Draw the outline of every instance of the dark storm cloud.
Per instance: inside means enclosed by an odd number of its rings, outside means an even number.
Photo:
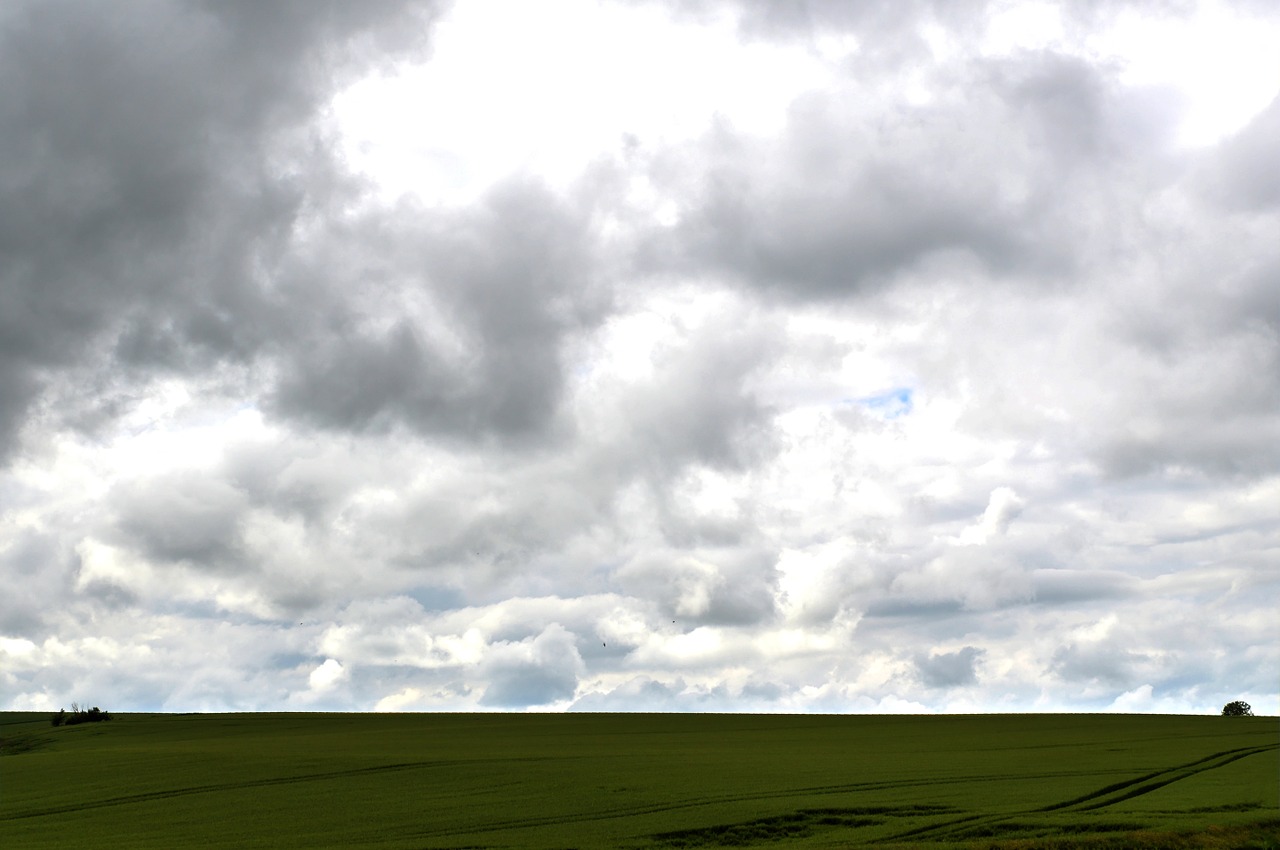
[[[384,50],[421,43],[433,5],[417,5],[417,15],[406,15],[400,3],[187,3],[174,1],[91,5],[63,2],[10,3],[0,18],[0,73],[7,82],[0,94],[0,419],[0,454],[8,454],[33,402],[60,374],[119,338],[113,356],[123,365],[183,369],[247,357],[270,335],[262,320],[275,314],[257,271],[272,258],[310,197],[326,191],[323,169],[305,186],[300,175],[313,167],[303,126],[329,93],[353,43]]]

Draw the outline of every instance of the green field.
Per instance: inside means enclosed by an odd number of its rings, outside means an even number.
[[[1115,715],[881,716],[566,714],[327,714],[117,715],[112,722],[53,728],[45,714],[3,713],[0,724],[0,848],[312,848],[581,847],[668,848],[734,846],[1267,847],[1280,848],[1280,726],[1275,718]]]

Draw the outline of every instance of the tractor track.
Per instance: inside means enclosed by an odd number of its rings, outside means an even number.
[[[795,797],[832,795],[898,788],[921,787],[1009,779],[1008,775],[976,774],[938,780],[934,778],[866,781],[744,793],[711,795],[672,803],[657,803],[573,813],[553,814],[491,822],[481,826],[463,826],[429,831],[420,835],[441,836],[455,833],[482,832],[568,822],[610,819],[726,803]],[[326,781],[379,774],[418,771],[476,764],[472,758],[407,762],[236,782],[208,783],[178,788],[124,795],[76,803],[21,810],[0,815],[0,822],[67,814],[87,810],[146,803],[179,797]],[[1024,776],[1028,779],[1049,779],[1082,774],[1080,770]],[[523,761],[527,759],[500,759],[496,761]]]
[[[41,817],[71,813],[80,811],[149,802],[186,796],[329,780],[383,773],[390,773],[474,764],[475,760],[461,759],[396,763],[335,771],[223,783],[213,783],[112,797],[78,803],[24,810],[0,815],[0,821]]]
[[[916,828],[893,836],[892,841],[925,837],[941,838],[969,831],[980,825],[988,826],[1038,814],[1095,811],[1120,802],[1142,796],[1178,781],[1225,766],[1246,757],[1280,749],[1280,745],[1273,744],[1226,750],[1179,765],[1148,773],[1126,781],[1111,784],[1084,795],[1036,809],[993,816],[970,815],[938,824]]]

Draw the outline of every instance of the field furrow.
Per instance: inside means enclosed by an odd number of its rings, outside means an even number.
[[[1124,782],[1112,784],[1089,794],[1064,802],[1045,807],[1038,811],[1073,810],[1085,811],[1098,809],[1142,795],[1203,772],[1222,767],[1247,756],[1278,750],[1276,745],[1233,749],[1225,751],[1181,765],[1158,771]]]

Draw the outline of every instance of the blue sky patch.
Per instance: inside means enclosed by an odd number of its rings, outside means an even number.
[[[892,420],[911,413],[913,409],[913,390],[908,387],[898,387],[883,393],[857,399],[858,404],[887,420]]]

